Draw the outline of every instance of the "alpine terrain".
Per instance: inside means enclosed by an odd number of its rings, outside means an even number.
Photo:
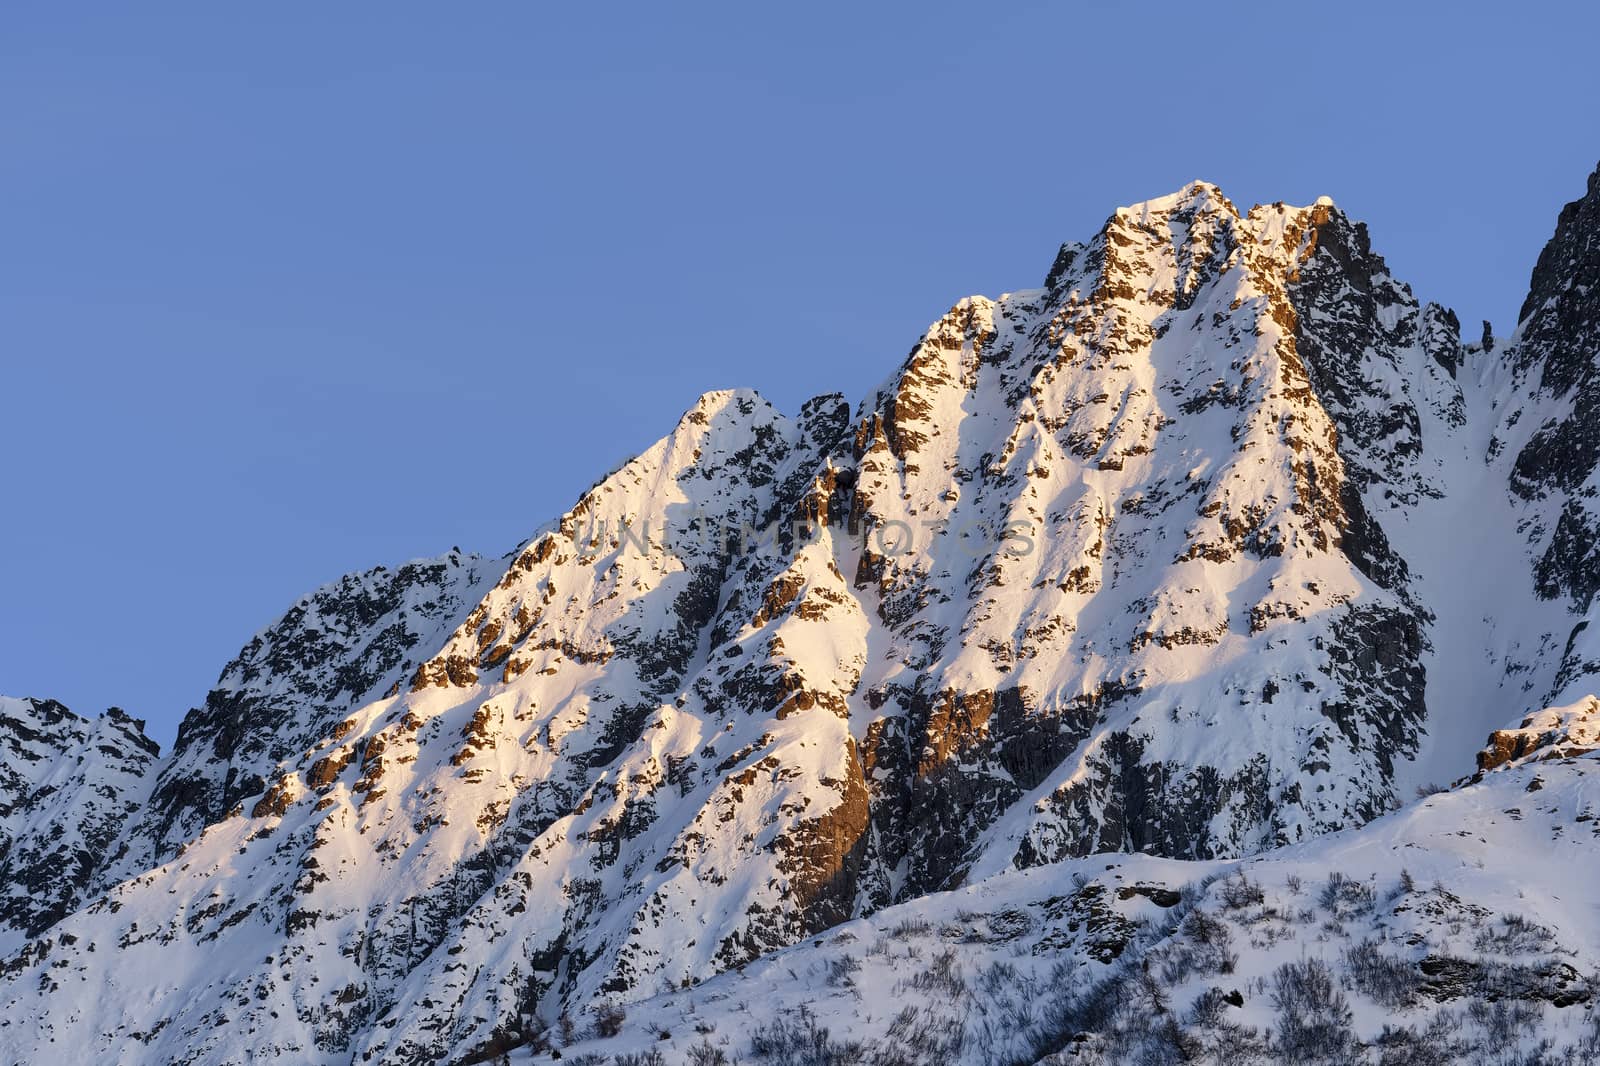
[[[709,392],[661,439],[503,557],[451,554],[347,576],[302,598],[245,645],[163,755],[124,711],[86,720],[48,699],[0,699],[0,1062],[244,1063],[945,1064],[1184,1062],[1600,1062],[1600,535],[1600,170],[1558,218],[1513,331],[1464,344],[1456,316],[1393,278],[1365,228],[1333,204],[1237,206],[1205,182],[1114,213],[1089,241],[1064,245],[1037,288],[954,304],[870,396],[820,396],[785,414],[748,390]]]

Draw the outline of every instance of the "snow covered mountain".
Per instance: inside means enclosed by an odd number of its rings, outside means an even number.
[[[55,701],[0,697],[0,742],[5,756],[0,763],[0,952],[9,955],[79,906],[129,825],[142,810],[149,791],[148,780],[158,762],[159,747],[143,735],[143,724],[116,707],[95,722],[80,718]]]
[[[46,701],[0,703],[1,781],[0,1060],[105,1059],[132,1062],[467,1062],[539,1054],[647,999],[651,1018],[721,999],[763,997],[779,963],[838,937],[977,892],[1027,916],[1026,950],[1056,983],[1107,979],[1112,959],[1177,949],[1172,929],[1137,921],[1178,905],[1199,914],[1240,859],[1257,880],[1400,876],[1384,849],[1439,852],[1427,874],[1445,883],[1460,856],[1431,837],[1460,831],[1552,756],[1564,800],[1540,817],[1584,850],[1600,650],[1588,622],[1599,581],[1600,170],[1562,215],[1512,336],[1464,346],[1454,314],[1417,301],[1373,249],[1366,229],[1330,203],[1239,209],[1206,183],[1117,212],[1088,243],[1063,245],[1041,288],[957,303],[859,405],[823,395],[786,417],[750,391],[708,392],[659,443],[594,485],[569,511],[502,559],[452,554],[344,578],[303,599],[242,649],[164,759],[120,711],[91,724]],[[1028,1061],[1064,1051],[1064,999],[1058,1017],[1013,1019],[1010,1044],[975,1035],[895,1061]],[[1243,971],[1271,984],[1272,944],[1310,932],[1252,923]],[[1104,852],[1143,881],[1114,904],[1076,903],[1105,867]],[[1525,856],[1489,848],[1480,880],[1500,908]],[[1559,995],[1521,997],[1553,1010],[1589,1003],[1582,955]],[[1082,1017],[1074,1047],[1117,1047],[1116,1019]],[[1589,935],[1576,904],[1539,912],[1553,938]],[[1398,967],[1461,948],[1420,930]],[[672,1054],[759,1059],[759,1050],[683,1043]],[[1457,793],[1403,811],[1421,785],[1453,781]],[[882,1042],[861,1008],[836,1030]],[[1117,928],[1111,960],[1096,929]]]

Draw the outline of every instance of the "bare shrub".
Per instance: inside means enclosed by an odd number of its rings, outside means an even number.
[[[1591,1007],[1581,1031],[1580,1039],[1573,1049],[1580,1061],[1587,1063],[1600,1062],[1600,1009]]]
[[[1267,1062],[1268,1045],[1262,1034],[1254,1027],[1225,1020],[1214,1033],[1209,1034],[1204,1050],[1206,1062],[1237,1066]]]
[[[627,1017],[625,1008],[617,1003],[606,1002],[594,1007],[594,1031],[596,1036],[602,1038],[612,1038],[619,1034]]]
[[[731,1060],[722,1049],[712,1044],[707,1040],[703,1040],[698,1044],[692,1046],[687,1053],[687,1066],[732,1066]]]
[[[935,1014],[906,1007],[894,1020],[868,1060],[871,1066],[922,1066],[928,1064],[960,1061],[966,1038],[964,1011],[957,1011],[957,1016]]]
[[[1249,880],[1242,869],[1237,869],[1233,875],[1222,880],[1219,893],[1224,908],[1231,911],[1242,910],[1264,903],[1264,893],[1259,884]]]
[[[1456,1037],[1459,1030],[1459,1023],[1451,1012],[1442,1010],[1422,1033],[1412,1028],[1386,1025],[1375,1041],[1378,1066],[1454,1066],[1465,1057],[1465,1049]]]
[[[885,1035],[887,1039],[903,1044],[909,1042],[918,1025],[922,1013],[917,1008],[907,1005],[899,1011],[886,1030]]]
[[[1272,997],[1277,1013],[1276,1030],[1278,1054],[1283,1062],[1291,1064],[1339,1064],[1355,1062],[1358,1046],[1351,1025],[1351,1010],[1329,967],[1318,958],[1283,964],[1274,974]]]
[[[781,1017],[765,1026],[758,1027],[751,1035],[751,1056],[778,1066],[854,1066],[864,1057],[860,1044],[835,1042],[828,1029],[820,1025],[810,1010],[802,1006],[794,1017]]]
[[[826,979],[826,983],[832,987],[843,987],[850,988],[854,987],[854,976],[860,969],[860,962],[856,957],[849,955],[844,955],[829,961]]]
[[[667,1066],[665,1058],[659,1050],[653,1048],[644,1052],[619,1054],[613,1059],[614,1066]]]
[[[910,984],[919,991],[939,992],[953,996],[965,995],[966,986],[954,948],[946,948],[931,959],[928,966],[913,977]]]
[[[1186,915],[1181,928],[1184,934],[1197,943],[1208,946],[1226,947],[1231,943],[1232,933],[1228,926],[1205,911],[1197,908]]]
[[[1393,1010],[1410,1006],[1415,1000],[1419,978],[1416,970],[1410,963],[1384,953],[1375,941],[1367,939],[1348,947],[1344,955],[1347,971],[1355,987],[1380,1005]]]
[[[1209,976],[1220,973],[1231,973],[1237,964],[1237,955],[1229,950],[1232,940],[1232,932],[1226,923],[1197,908],[1185,917],[1180,927],[1182,935],[1171,940],[1159,950],[1152,953],[1152,962],[1158,962],[1162,979],[1168,985],[1182,984],[1194,975]]]
[[[1555,943],[1554,934],[1547,928],[1529,920],[1519,914],[1507,914],[1501,916],[1498,924],[1477,930],[1475,938],[1475,946],[1479,952],[1512,955],[1542,952]]]
[[[903,920],[887,931],[890,937],[897,940],[902,940],[917,936],[925,936],[931,933],[933,928],[931,923],[925,918],[914,916]]]
[[[1217,1028],[1225,1018],[1232,1004],[1222,989],[1213,986],[1204,990],[1195,1000],[1191,1006],[1188,1015],[1189,1024],[1205,1029]]]
[[[1336,921],[1345,921],[1368,914],[1373,910],[1376,902],[1375,892],[1370,885],[1350,878],[1336,870],[1331,872],[1319,896],[1319,905],[1331,913]]]
[[[1508,1047],[1518,1042],[1523,1034],[1532,1032],[1541,1020],[1542,1014],[1538,1006],[1529,1002],[1500,1000],[1492,1003],[1480,998],[1476,998],[1467,1005],[1467,1018],[1482,1031],[1487,1043],[1497,1047]]]
[[[1230,877],[1208,876],[1183,886],[1180,900],[1157,921],[1142,923],[1134,940],[1101,979],[1086,983],[1079,969],[1062,963],[1054,967],[1027,1015],[1039,1018],[1018,1041],[1028,1054],[989,1056],[982,1061],[992,1064],[1070,1061],[1078,1066],[1108,1066],[1134,1063],[1152,1066],[1196,1062],[1242,1066],[1263,1061],[1269,1048],[1260,1031],[1223,1016],[1222,1007],[1244,1003],[1239,993],[1205,992],[1181,1019],[1172,1008],[1167,978],[1177,972],[1189,976],[1201,969],[1231,969],[1235,960],[1227,948],[1234,933],[1231,924],[1198,907],[1204,899],[1217,898],[1225,911],[1251,908],[1265,903],[1265,892],[1237,868]]]
[[[1002,960],[994,962],[978,976],[978,988],[986,995],[993,997],[1000,996],[1010,989],[1023,983],[1022,975],[1014,964]]]

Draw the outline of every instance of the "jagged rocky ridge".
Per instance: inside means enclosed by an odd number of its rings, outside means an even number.
[[[893,376],[857,407],[822,396],[787,418],[751,392],[709,393],[654,447],[598,483],[565,515],[501,560],[452,555],[345,578],[306,598],[249,643],[161,761],[132,724],[114,714],[117,779],[70,803],[26,772],[7,784],[6,855],[30,856],[61,826],[76,840],[51,900],[19,878],[0,930],[0,1048],[23,1060],[55,1047],[139,1061],[459,1061],[526,1044],[559,1015],[701,981],[862,914],[984,878],[1108,851],[1204,861],[1237,858],[1361,825],[1402,804],[1420,780],[1466,776],[1488,731],[1592,692],[1593,490],[1600,431],[1587,400],[1600,342],[1600,189],[1564,211],[1515,333],[1487,350],[1462,345],[1455,317],[1392,278],[1364,228],[1329,203],[1238,209],[1209,184],[1118,211],[1089,243],[1064,245],[1040,289],[960,302],[925,334]],[[1485,564],[1510,575],[1496,626],[1457,586]],[[80,741],[51,737],[38,759],[61,767]],[[1477,539],[1451,526],[1457,511],[1482,515]],[[128,972],[148,974],[137,997],[119,991]],[[1559,741],[1507,740],[1521,754]]]
[[[0,698],[0,898],[0,951],[13,952],[29,937],[39,935],[77,908],[129,825],[141,812],[148,790],[147,779],[158,763],[159,747],[142,734],[144,723],[114,707],[98,720],[84,720],[54,700]]]

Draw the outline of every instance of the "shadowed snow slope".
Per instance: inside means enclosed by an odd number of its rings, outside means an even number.
[[[1095,860],[1169,889],[1274,848],[1262,869],[1316,875],[1403,846],[1443,853],[1430,822],[1506,789],[1497,776],[1393,816],[1423,782],[1465,779],[1489,731],[1506,725],[1483,769],[1578,757],[1594,737],[1587,703],[1600,663],[1588,617],[1600,576],[1593,480],[1599,476],[1600,180],[1585,199],[1564,210],[1515,335],[1488,351],[1461,345],[1456,318],[1392,277],[1365,230],[1329,203],[1239,209],[1206,183],[1115,213],[1088,243],[1064,245],[1040,288],[955,304],[860,405],[823,395],[788,417],[748,390],[707,393],[663,438],[502,559],[452,554],[346,577],[304,598],[244,647],[163,760],[119,711],[90,724],[47,702],[0,704],[0,739],[20,754],[0,780],[8,901],[0,916],[0,1058],[184,1062],[462,1062],[535,1045],[558,1017],[700,984],[743,998],[734,969],[887,908],[973,883],[1026,918],[1028,958],[1074,984],[1164,940],[1137,922],[1178,904],[1165,890],[1122,895]],[[1479,857],[1486,900],[1524,859],[1497,847]],[[1053,1051],[1049,1019],[1028,1017],[1010,1054]],[[985,1061],[965,1043],[928,1050],[924,1061]],[[23,868],[70,867],[45,893]],[[691,991],[649,1009],[711,1010]],[[1587,797],[1586,760],[1560,779]],[[858,1019],[841,1027],[876,1041],[886,1032]],[[1241,973],[1281,962],[1266,947]],[[1571,907],[1547,922],[1578,931]]]

